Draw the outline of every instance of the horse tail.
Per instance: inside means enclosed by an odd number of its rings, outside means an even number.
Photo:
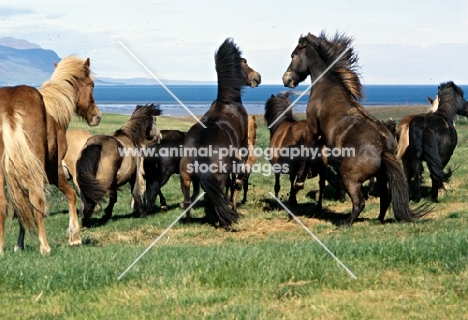
[[[29,231],[34,231],[35,222],[34,209],[45,215],[46,211],[45,207],[46,199],[44,184],[47,180],[44,165],[32,151],[30,138],[26,134],[23,127],[23,120],[19,114],[15,113],[13,118],[9,118],[5,115],[1,118],[3,134],[4,153],[2,163],[9,200],[13,208],[23,227]]]
[[[228,199],[226,195],[220,187],[218,182],[214,175],[208,172],[209,173],[201,174],[198,176],[202,187],[205,191],[211,204],[212,204],[217,215],[221,226],[228,227],[234,223],[237,223],[239,216],[238,212],[230,207]]]
[[[79,158],[76,163],[77,177],[78,184],[81,192],[81,196],[83,200],[96,204],[97,204],[105,197],[107,190],[100,183],[96,177],[101,157],[102,145],[93,144],[92,145],[88,145],[83,149]]]
[[[435,139],[433,131],[429,129],[423,130],[423,158],[426,162],[428,166],[430,173],[431,179],[437,183],[438,188],[442,188],[443,182],[448,182],[451,176],[453,171],[444,172],[444,167],[440,158],[438,145]]]
[[[389,152],[384,152],[382,155],[382,162],[383,170],[386,174],[391,196],[392,205],[395,217],[397,220],[411,222],[415,221],[427,214],[430,210],[427,209],[425,205],[423,205],[414,210],[409,209],[409,188],[400,164],[395,155]]]

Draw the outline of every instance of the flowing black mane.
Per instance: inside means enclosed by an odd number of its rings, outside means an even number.
[[[154,120],[153,116],[159,116],[162,112],[157,105],[151,104],[147,105],[137,105],[130,119],[119,129],[114,133],[114,136],[124,135],[128,137],[132,142],[136,146],[141,144],[141,142],[145,139],[147,132],[146,132]]]
[[[241,90],[244,85],[245,87],[246,79],[246,75],[242,68],[241,61],[242,63],[241,51],[233,41],[233,39],[229,38],[224,41],[215,54],[215,62],[218,79],[218,91],[217,100],[221,102],[229,103],[233,101],[241,102]]]
[[[309,33],[306,37],[302,37],[299,39],[299,43],[308,43],[312,45],[320,57],[328,67],[330,65],[345,51],[347,51],[333,66],[329,71],[337,77],[343,84],[354,98],[358,98],[362,99],[364,96],[363,89],[360,78],[357,53],[352,48],[353,39],[337,32],[332,40],[327,39],[325,32],[323,30],[317,38]]]
[[[453,121],[454,118],[457,112],[457,105],[455,101],[456,96],[464,97],[464,93],[462,89],[451,81],[447,82],[441,83],[438,90],[439,102],[439,108],[433,113],[439,115],[449,120],[449,121]]]
[[[279,126],[285,121],[296,122],[296,120],[293,116],[291,107],[287,112],[283,114],[284,111],[288,108],[291,103],[289,97],[290,93],[288,92],[286,93],[280,93],[276,96],[272,94],[265,104],[265,112],[264,119],[269,127],[274,121],[275,123],[270,129],[270,133],[274,133]]]

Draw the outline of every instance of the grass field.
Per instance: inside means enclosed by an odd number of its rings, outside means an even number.
[[[323,212],[315,211],[315,198],[318,188],[317,180],[307,180],[305,189],[298,193],[298,207],[293,209],[301,221],[358,277],[354,280],[283,210],[271,209],[272,200],[268,193],[273,190],[274,176],[251,175],[248,202],[238,209],[243,215],[235,233],[217,229],[197,219],[191,224],[177,223],[120,281],[116,278],[183,212],[179,207],[182,197],[177,175],[163,188],[170,210],[166,213],[159,212],[144,220],[133,217],[130,207],[130,193],[127,187],[120,192],[113,218],[103,226],[82,230],[83,246],[75,248],[68,247],[66,204],[64,197],[54,188],[50,188],[48,203],[50,215],[45,223],[52,254],[46,257],[39,255],[39,243],[36,236],[27,234],[25,252],[13,253],[18,229],[17,221],[8,219],[6,227],[5,255],[0,258],[2,269],[0,276],[1,319],[171,319],[468,319],[468,196],[468,165],[465,160],[468,153],[468,125],[462,118],[457,123],[459,142],[450,164],[460,166],[455,172],[446,192],[440,192],[440,202],[426,219],[417,223],[378,223],[379,198],[370,198],[358,221],[351,227],[338,227],[339,222],[345,219],[351,208],[350,200],[341,203],[331,199],[331,190],[327,189]],[[394,107],[388,108],[368,108],[379,119],[400,119],[403,115],[422,111],[423,107]],[[127,120],[128,116],[105,114],[101,126],[88,129],[93,133],[111,133]],[[188,129],[194,119],[159,117],[159,129]],[[260,147],[268,147],[269,132],[259,116],[258,138]],[[287,199],[290,183],[284,175],[280,195],[283,200]],[[427,200],[430,180],[426,169],[423,190]],[[204,207],[200,206],[192,211],[195,218],[204,218]],[[73,121],[71,128],[86,128],[85,122]]]

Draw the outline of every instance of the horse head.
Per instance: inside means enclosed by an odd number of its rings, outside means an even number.
[[[84,76],[78,79],[78,87],[76,105],[76,113],[86,120],[89,126],[96,126],[99,124],[102,117],[102,114],[95,102],[93,94],[94,82],[91,77],[90,64],[90,60],[91,59],[87,58],[83,66],[83,71]]]
[[[253,88],[258,86],[261,82],[261,74],[254,70],[247,64],[247,60],[243,57],[241,61],[242,68],[246,75],[247,80],[246,85],[248,85]]]
[[[307,57],[306,52],[306,47],[309,45],[307,37],[303,37],[301,36],[298,44],[291,54],[291,62],[287,69],[282,78],[284,86],[291,88],[295,88],[298,84],[306,79],[309,74],[309,66]],[[316,36],[309,34],[311,38]]]

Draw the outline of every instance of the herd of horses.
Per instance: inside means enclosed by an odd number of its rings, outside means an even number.
[[[86,130],[66,131],[74,113],[79,115],[91,126],[99,125],[102,115],[94,101],[90,62],[71,55],[58,63],[50,79],[38,89],[24,85],[0,88],[0,255],[4,250],[4,225],[8,210],[19,221],[19,235],[15,250],[23,249],[25,230],[38,232],[41,255],[50,253],[45,231],[46,202],[45,183],[56,185],[65,196],[69,206],[69,245],[81,245],[78,211],[82,216],[82,227],[93,227],[91,217],[104,199],[109,199],[101,222],[110,219],[117,198],[118,188],[129,182],[136,212],[142,217],[155,210],[155,200],[158,195],[162,212],[168,208],[161,189],[172,174],[179,174],[187,223],[190,221],[190,209],[202,186],[205,193],[207,214],[215,218],[215,226],[231,229],[240,217],[236,207],[238,194],[244,189],[242,204],[246,202],[249,175],[256,158],[252,153],[233,152],[221,155],[222,148],[233,150],[251,149],[257,142],[255,116],[249,116],[242,103],[243,86],[257,87],[261,82],[261,75],[250,67],[233,40],[228,37],[215,52],[215,64],[218,80],[217,96],[208,111],[186,132],[175,130],[157,130],[156,119],[162,111],[153,104],[136,107],[130,119],[111,135],[91,135]],[[396,128],[395,120],[384,123],[371,116],[360,103],[364,95],[351,38],[339,33],[330,38],[323,32],[319,35],[301,36],[291,55],[291,62],[282,78],[285,87],[294,88],[309,76],[312,84],[306,111],[306,120],[295,120],[289,93],[274,94],[266,101],[264,117],[270,131],[270,148],[353,148],[354,156],[311,157],[302,155],[292,158],[276,154],[269,160],[271,164],[288,164],[289,172],[276,172],[274,190],[277,197],[280,189],[280,173],[288,174],[290,182],[289,204],[297,205],[297,192],[302,189],[307,178],[319,177],[319,198],[317,208],[321,209],[326,180],[332,183],[336,189],[347,193],[352,203],[351,213],[345,222],[352,225],[366,205],[361,185],[368,180],[376,180],[380,202],[379,221],[383,223],[388,209],[392,205],[396,221],[414,222],[429,213],[432,207],[426,203],[410,209],[410,199],[419,202],[423,160],[427,164],[432,182],[431,201],[437,202],[438,192],[450,177],[452,170],[444,171],[457,143],[457,135],[454,124],[454,115],[468,116],[468,104],[460,87],[451,82],[440,83],[431,112],[406,116]],[[141,157],[124,155],[118,150],[147,148],[155,150],[173,147],[202,149],[210,147],[211,154],[185,154]],[[191,170],[195,164],[216,165],[224,170],[202,172]],[[71,177],[81,197],[81,208],[76,210],[76,192],[66,179]],[[143,173],[146,183],[145,196],[142,200],[140,177]]]

